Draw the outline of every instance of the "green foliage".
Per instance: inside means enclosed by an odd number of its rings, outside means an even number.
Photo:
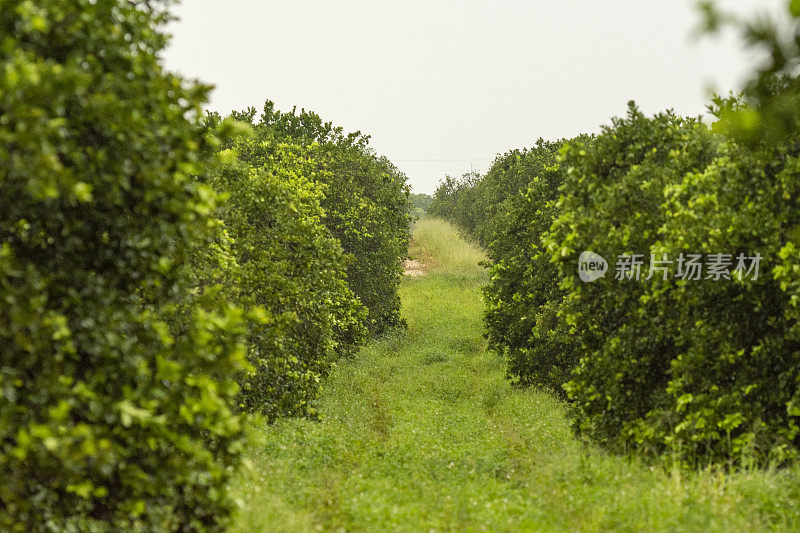
[[[565,187],[560,224],[553,246],[570,294],[562,314],[581,331],[581,358],[568,388],[580,430],[618,449],[638,448],[648,452],[667,452],[690,463],[725,461],[736,463],[782,461],[798,455],[797,407],[800,367],[795,359],[798,348],[796,305],[797,275],[797,159],[800,135],[797,78],[785,77],[800,54],[795,30],[793,39],[782,39],[778,26],[763,18],[751,24],[711,11],[709,27],[737,23],[750,44],[768,50],[771,59],[746,87],[743,100],[715,98],[712,110],[719,120],[711,128],[728,139],[711,139],[703,127],[684,136],[679,148],[654,142],[660,153],[668,147],[670,162],[638,163],[621,177],[615,169],[586,163],[592,160],[630,157],[632,147],[657,141],[660,135],[643,127],[627,145],[603,151],[604,142],[584,156],[566,155],[578,178]],[[619,253],[636,249],[655,254],[704,253],[759,254],[764,258],[759,279],[733,279],[729,282],[657,280],[639,286],[638,290],[605,289],[602,281],[587,287],[574,281],[574,253],[581,248]],[[624,183],[639,172],[638,189],[615,193],[635,210],[626,216],[622,203],[605,208],[608,189]],[[640,204],[650,190],[654,190],[650,204]],[[660,173],[670,179],[650,185]],[[574,203],[591,193],[591,202]]]
[[[254,369],[239,376],[242,388],[239,405],[242,410],[262,412],[270,421],[280,416],[302,416],[313,414],[311,403],[316,396],[322,379],[327,375],[336,359],[352,353],[365,339],[365,311],[347,285],[345,278],[346,259],[340,245],[322,223],[322,187],[313,180],[317,175],[307,149],[298,145],[239,137],[222,155],[226,161],[211,178],[211,184],[228,199],[220,215],[232,240],[231,253],[236,261],[233,279],[241,306],[259,308],[267,312],[267,320],[251,324],[248,340],[248,358]],[[259,163],[255,166],[239,161],[237,156]]]
[[[527,156],[533,166],[520,175],[520,161],[501,157],[486,177],[442,183],[435,206],[489,246],[494,263],[487,298],[486,322],[491,346],[509,355],[509,372],[518,382],[565,388],[577,431],[616,451],[638,450],[648,454],[666,454],[685,463],[767,464],[797,457],[800,444],[800,365],[798,361],[799,215],[797,175],[800,146],[800,85],[793,70],[800,55],[799,20],[791,20],[791,34],[767,19],[743,21],[705,5],[707,30],[737,24],[749,44],[768,51],[770,59],[748,84],[742,97],[714,98],[710,109],[718,120],[711,126],[667,112],[648,119],[632,104],[626,118],[616,119],[595,139],[576,139],[563,146],[558,164],[549,163],[539,146]],[[733,272],[738,256],[762,256],[760,276],[715,280],[705,271],[699,280],[676,279],[677,261],[684,254],[730,254]],[[593,251],[611,261],[611,274],[590,284],[578,277],[578,255],[584,251]],[[624,254],[640,254],[644,261],[639,279],[617,279],[614,261]],[[668,257],[674,264],[666,277],[650,269],[650,259]]]
[[[509,372],[518,382],[566,388],[577,431],[617,451],[637,449],[648,454],[665,453],[691,464],[725,461],[730,463],[780,461],[796,455],[798,431],[796,421],[800,367],[793,357],[798,348],[796,324],[797,258],[794,228],[798,225],[796,141],[754,147],[716,138],[703,123],[666,113],[647,119],[632,105],[626,118],[614,120],[596,139],[567,142],[558,164],[540,166],[527,190],[510,203],[509,212],[495,224],[506,225],[491,244],[492,274],[487,296],[486,322],[491,345],[509,356]],[[649,257],[677,259],[681,253],[762,255],[764,262],[759,279],[679,280],[656,273],[648,280]],[[578,255],[588,249],[612,261],[610,274],[592,284],[578,278]],[[614,260],[622,254],[642,254],[647,259],[639,280],[615,280]]]
[[[641,254],[649,260],[651,253],[677,255],[677,249],[665,249],[658,242],[667,216],[663,208],[665,189],[680,183],[684,175],[704,168],[713,156],[714,144],[702,123],[667,113],[647,119],[632,104],[626,118],[613,120],[591,144],[572,143],[565,147],[562,164],[568,168],[557,207],[558,216],[546,240],[559,269],[559,277],[566,296],[559,304],[558,314],[572,329],[577,352],[571,360],[579,360],[567,388],[579,431],[610,447],[622,449],[632,444],[627,424],[644,416],[665,400],[671,362],[679,355],[674,332],[665,327],[666,320],[677,318],[677,311],[656,277],[646,282],[646,267],[640,280],[617,280],[614,271],[616,259],[621,254]],[[593,251],[610,261],[610,274],[594,283],[583,283],[578,277],[578,255],[585,250]]]
[[[539,139],[531,149],[513,150],[496,158],[492,166],[484,177],[475,186],[475,194],[480,197],[473,211],[480,216],[475,228],[475,236],[485,247],[490,248],[496,239],[507,239],[511,230],[509,224],[512,220],[509,216],[517,200],[544,171],[551,174],[555,171],[555,159],[562,142],[551,142]],[[557,175],[545,177],[546,187],[558,187]],[[554,189],[544,193],[547,198]],[[502,249],[501,245],[496,249]]]
[[[527,188],[545,165],[553,165],[561,142],[551,142],[539,139],[532,149],[512,150],[505,154],[498,156],[485,176],[474,173],[468,173],[457,179],[448,176],[437,188],[430,210],[431,215],[447,219],[456,224],[485,248],[489,248],[495,239],[504,238],[508,230],[509,217],[512,205]]]
[[[306,147],[316,170],[312,180],[322,188],[323,194],[320,201],[323,211],[322,222],[339,242],[350,259],[346,264],[347,282],[367,310],[366,326],[373,335],[402,325],[399,311],[400,303],[397,291],[402,273],[401,262],[407,255],[410,218],[409,189],[404,175],[386,158],[377,156],[368,145],[369,138],[358,132],[345,134],[342,129],[322,120],[317,114],[305,111],[285,113],[275,110],[272,102],[267,101],[259,122],[255,125],[256,139],[263,142],[292,142]],[[257,167],[264,161],[259,151],[240,152],[241,160]],[[253,108],[232,116],[250,124],[256,115]]]
[[[571,346],[571,332],[555,313],[563,297],[556,269],[543,241],[555,216],[559,188],[564,179],[565,167],[557,162],[558,144],[540,142],[531,150],[513,151],[497,160],[484,179],[498,197],[501,190],[507,196],[500,205],[504,211],[496,212],[491,218],[492,230],[484,229],[484,234],[494,231],[489,253],[492,260],[489,285],[484,289],[486,302],[485,323],[490,347],[508,357],[508,373],[516,383],[544,385],[559,394],[564,394],[561,388],[573,365],[574,351]],[[510,192],[517,188],[521,191],[516,194]]]
[[[410,199],[413,206],[427,212],[430,206],[434,199],[432,196],[424,193],[410,193]]]
[[[68,0],[40,2],[10,0],[0,6],[0,310],[0,530],[173,530],[224,529],[232,505],[225,490],[230,467],[236,464],[241,438],[238,418],[229,409],[238,388],[231,378],[243,368],[242,312],[226,303],[214,281],[213,265],[224,261],[224,246],[197,255],[192,243],[219,241],[219,228],[208,215],[215,209],[214,193],[191,177],[203,172],[212,150],[211,137],[198,120],[208,89],[164,72],[157,57],[167,42],[162,30],[169,2]],[[193,261],[209,270],[191,274]]]
[[[426,216],[431,204],[434,199],[432,196],[424,193],[411,193],[409,196],[412,206],[412,214],[415,219],[422,218]]]
[[[508,373],[516,383],[546,385],[559,394],[563,394],[562,386],[574,362],[574,352],[569,347],[571,340],[569,328],[555,315],[562,296],[556,269],[542,240],[555,216],[555,204],[566,167],[560,166],[556,158],[563,142],[549,142],[539,139],[533,148],[511,151],[497,158],[485,176],[469,174],[458,180],[447,178],[438,186],[431,213],[451,220],[488,249],[491,262],[490,284],[485,288],[486,305],[485,322],[490,347],[509,358]],[[588,143],[591,137],[580,137]]]
[[[734,14],[718,10],[714,2],[703,2],[704,27],[708,33],[716,33],[731,26],[739,32],[743,40],[749,47],[765,54],[767,58],[754,73],[745,86],[743,93],[745,101],[733,106],[719,106],[719,99],[715,102],[716,106],[713,110],[720,118],[716,126],[716,130],[752,148],[761,145],[778,145],[797,134],[800,124],[800,110],[797,105],[796,97],[800,92],[800,80],[797,76],[797,63],[800,58],[800,6],[795,0],[787,0],[787,20],[776,21],[765,14],[752,19],[744,19]]]
[[[797,279],[797,272],[790,273],[785,267],[795,268],[797,257],[789,257],[797,237],[789,233],[800,221],[797,199],[798,150],[772,147],[753,150],[728,142],[719,146],[715,159],[703,171],[686,175],[680,184],[666,191],[664,237],[661,246],[667,250],[689,249],[708,254],[729,249],[734,255],[759,253],[763,258],[759,278],[727,283],[712,282],[679,284],[661,297],[662,287],[656,287],[653,296],[665,318],[665,330],[671,333],[681,353],[671,362],[668,403],[647,414],[646,428],[633,428],[631,435],[645,443],[655,442],[693,458],[739,459],[746,453],[761,461],[771,459],[778,461],[797,454],[797,421],[793,408],[797,396],[800,367],[795,357],[799,346],[788,284]]]
[[[481,197],[475,190],[481,178],[477,173],[467,173],[458,178],[448,176],[440,183],[434,194],[434,200],[429,207],[429,216],[445,219],[455,224],[468,236],[477,239],[476,228],[487,219],[482,211],[485,206],[481,201]]]
[[[443,220],[427,218],[415,225],[411,248],[415,256],[429,257],[432,267],[424,277],[405,277],[400,290],[409,330],[371,343],[357,357],[344,362],[331,374],[319,403],[322,421],[286,420],[274,425],[251,424],[251,433],[258,444],[248,448],[249,468],[242,469],[230,489],[244,504],[231,531],[429,531],[695,531],[727,533],[733,531],[796,531],[800,526],[800,467],[724,472],[715,468],[687,471],[661,468],[585,446],[571,432],[564,403],[539,390],[512,388],[504,379],[504,362],[486,349],[481,334],[482,301],[480,287],[487,273],[475,264],[479,252]]]
[[[551,244],[567,294],[559,313],[579,332],[580,359],[567,386],[578,430],[617,450],[639,448],[647,453],[666,452],[689,463],[718,462],[781,461],[796,454],[798,431],[794,413],[800,368],[794,359],[798,346],[790,294],[795,276],[792,228],[798,224],[796,148],[771,144],[760,147],[743,146],[731,141],[717,143],[702,125],[667,115],[646,119],[633,109],[626,120],[614,122],[590,149],[570,145],[563,162],[570,167]],[[607,258],[630,253],[678,258],[680,253],[761,255],[765,260],[759,279],[727,279],[678,280],[656,276],[644,282],[603,279],[589,285],[579,282],[576,275],[577,253],[590,249]]]

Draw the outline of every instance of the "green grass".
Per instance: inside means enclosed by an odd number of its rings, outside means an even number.
[[[478,267],[478,263],[487,259],[484,253],[475,245],[462,239],[454,227],[446,221],[439,219],[422,219],[415,224],[413,239],[409,248],[412,258],[420,260],[423,264],[441,274],[454,274],[473,280],[480,278],[484,273],[484,269]]]
[[[577,441],[569,429],[563,404],[546,392],[510,388],[504,376],[504,362],[486,349],[482,336],[480,287],[485,281],[480,250],[464,242],[447,223],[425,219],[416,226],[412,253],[430,268],[426,276],[404,280],[401,291],[408,330],[377,341],[352,360],[342,363],[328,380],[319,406],[322,421],[286,420],[272,427],[254,424],[248,463],[232,488],[241,505],[236,531],[644,531],[706,531],[798,530],[800,526],[800,485],[797,470],[757,471],[738,473],[668,471],[594,449]]]

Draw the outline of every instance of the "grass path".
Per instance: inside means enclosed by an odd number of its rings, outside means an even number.
[[[430,268],[425,276],[404,279],[401,292],[408,331],[377,341],[352,360],[342,363],[328,380],[320,404],[321,421],[289,420],[272,427],[253,427],[249,464],[232,488],[242,506],[236,529],[243,531],[595,531],[616,530],[711,531],[798,530],[800,493],[796,471],[729,474],[709,472],[682,475],[603,453],[579,443],[570,432],[561,403],[543,391],[511,389],[505,380],[503,360],[486,351],[482,331],[481,285],[486,282],[479,251],[459,238],[448,224],[434,220],[418,224],[412,253]]]

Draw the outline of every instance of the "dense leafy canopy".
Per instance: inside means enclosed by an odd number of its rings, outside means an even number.
[[[248,341],[248,356],[253,368],[239,377],[242,388],[238,407],[246,411],[259,411],[269,418],[313,414],[312,403],[324,378],[337,358],[351,354],[365,339],[365,311],[348,287],[345,277],[346,259],[339,243],[322,223],[322,188],[314,179],[318,173],[307,149],[298,145],[238,137],[222,154],[225,161],[212,175],[210,182],[217,191],[229,198],[219,213],[231,239],[231,252],[235,260],[231,282],[232,289],[238,292],[237,304],[246,308],[257,307],[267,313],[269,320],[251,325]],[[240,157],[259,162],[254,165],[238,161]]]
[[[366,326],[371,333],[378,334],[401,325],[399,297],[397,291],[402,274],[401,261],[407,255],[410,221],[409,188],[405,177],[387,158],[377,156],[368,145],[369,138],[359,132],[345,134],[342,129],[322,120],[317,114],[305,111],[279,112],[271,101],[267,101],[255,128],[255,138],[260,142],[285,142],[298,144],[306,148],[316,170],[313,179],[322,189],[321,205],[323,212],[322,222],[339,242],[350,259],[346,264],[347,282],[367,311]],[[239,153],[241,161],[256,166],[262,164],[263,154],[256,150]],[[232,115],[247,124],[254,121],[256,111],[252,108]]]
[[[0,530],[106,530],[218,529],[224,527],[231,505],[224,490],[230,466],[236,464],[241,434],[239,421],[231,409],[237,388],[232,378],[242,367],[242,312],[226,303],[212,284],[188,294],[198,276],[185,274],[192,259],[193,242],[212,239],[215,196],[192,176],[205,170],[212,153],[209,133],[198,120],[208,88],[188,83],[163,71],[157,58],[164,45],[165,2],[64,0],[51,2],[3,1],[0,9],[0,307]]]
[[[485,289],[486,303],[485,322],[490,347],[507,356],[509,374],[516,383],[545,385],[561,395],[561,385],[569,372],[573,352],[568,345],[570,336],[556,316],[557,304],[562,300],[562,291],[558,286],[557,269],[550,261],[550,255],[543,240],[555,216],[559,188],[564,180],[565,167],[557,162],[558,143],[541,143],[529,150],[513,151],[497,161],[485,179],[497,183],[494,190],[503,189],[497,185],[504,182],[510,187],[516,187],[519,192],[509,193],[501,205],[502,211],[492,217],[492,227],[483,229],[483,235],[490,234],[489,253],[492,260],[491,282]]]

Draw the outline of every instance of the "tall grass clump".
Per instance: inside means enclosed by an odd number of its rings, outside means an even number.
[[[478,264],[486,260],[486,253],[473,242],[463,240],[455,226],[446,220],[435,218],[425,218],[416,222],[414,229],[414,235],[409,250],[411,257],[422,262],[425,268],[440,272],[463,273],[475,272]]]

